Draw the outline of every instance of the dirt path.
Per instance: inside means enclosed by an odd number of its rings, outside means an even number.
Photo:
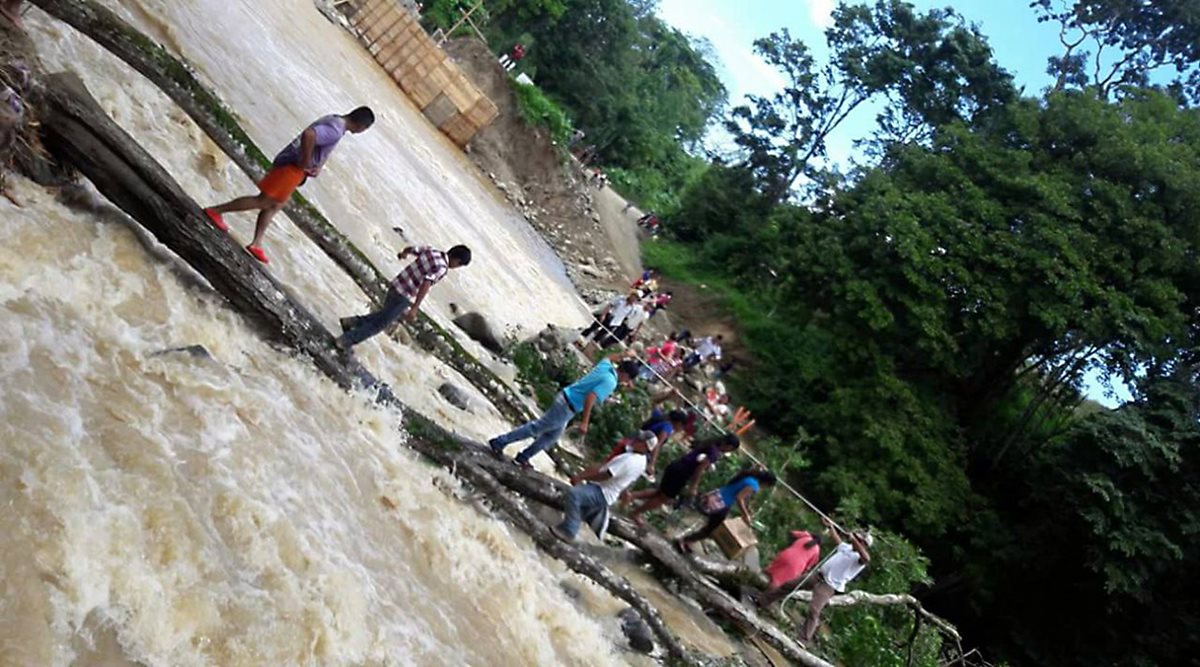
[[[607,187],[593,195],[595,208],[600,217],[600,222],[611,244],[612,255],[617,259],[624,274],[632,281],[643,271],[640,254],[640,241],[636,220],[642,214],[635,206],[625,211],[627,201],[610,188]]]

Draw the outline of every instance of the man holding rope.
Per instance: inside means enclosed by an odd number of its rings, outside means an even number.
[[[766,607],[798,589],[811,589],[812,596],[800,638],[801,645],[805,647],[812,641],[820,622],[821,612],[835,594],[844,592],[846,585],[860,574],[870,561],[869,547],[874,542],[868,531],[848,533],[849,544],[843,542],[839,530],[828,517],[822,516],[821,522],[828,530],[835,545],[834,553],[816,572],[801,578],[793,584],[786,584],[762,595],[759,600],[759,606]]]

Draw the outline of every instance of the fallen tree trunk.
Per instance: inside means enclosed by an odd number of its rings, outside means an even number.
[[[231,159],[248,177],[258,182],[271,161],[252,141],[218,97],[195,78],[190,67],[112,12],[92,0],[31,0],[39,8],[83,33],[150,80],[181,108]],[[415,322],[405,324],[418,344],[465,377],[508,419],[521,424],[534,416],[521,399],[501,379],[471,356],[452,335],[427,316],[421,313]],[[304,198],[297,194],[284,210],[300,230],[346,272],[374,303],[382,305],[387,289],[387,279],[361,251]]]
[[[827,604],[832,607],[861,605],[896,606],[907,606],[917,614],[957,641],[961,641],[961,637],[955,627],[948,621],[924,609],[919,600],[909,594],[875,594],[859,590],[835,595]],[[811,601],[812,593],[806,590],[796,592],[791,596],[806,603]]]
[[[201,210],[172,178],[100,109],[76,75],[48,76],[38,91],[47,146],[56,156],[78,168],[107,198],[141,224],[208,280],[234,307],[271,337],[312,358],[318,369],[345,389],[360,385],[377,388],[379,402],[404,411],[413,449],[452,468],[470,482],[483,487],[506,512],[553,556],[637,609],[674,658],[688,662],[687,654],[651,604],[622,577],[550,536],[547,528],[514,500],[501,492],[486,471],[452,452],[462,440],[406,407],[357,362],[336,352],[332,334],[309,312],[294,300],[252,259],[238,245],[203,221]]]
[[[775,625],[761,618],[697,571],[690,559],[679,553],[672,544],[656,531],[640,528],[624,517],[612,514],[608,528],[612,534],[638,547],[692,590],[703,604],[760,637],[789,660],[811,667],[832,667],[829,663],[803,649]],[[475,461],[503,484],[521,495],[557,508],[562,508],[566,485],[539,473],[523,471],[506,462],[497,460],[478,449],[473,455]]]

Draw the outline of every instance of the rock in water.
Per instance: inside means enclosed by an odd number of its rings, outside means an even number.
[[[210,353],[203,345],[197,344],[187,346],[163,349],[150,354],[151,357],[156,357],[174,353],[179,353],[186,354],[194,358],[207,359],[213,359]]]
[[[628,639],[632,648],[642,653],[649,654],[654,650],[654,643],[651,629],[635,609],[629,607],[617,614],[622,623],[622,630]]]
[[[470,338],[480,343],[483,347],[496,354],[502,354],[504,349],[503,345],[490,324],[484,316],[476,312],[467,312],[456,317],[452,320],[454,324],[464,331]]]
[[[461,410],[465,411],[469,413],[473,412],[470,405],[470,398],[467,393],[452,383],[447,382],[440,385],[437,392],[450,403]]]

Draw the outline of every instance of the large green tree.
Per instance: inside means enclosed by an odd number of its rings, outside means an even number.
[[[954,120],[969,119],[1016,98],[1010,76],[996,64],[985,38],[950,8],[920,13],[904,0],[880,0],[873,6],[840,4],[833,13],[833,24],[825,34],[830,58],[819,63],[808,46],[784,30],[755,42],[755,51],[782,74],[786,85],[771,97],[750,96],[749,103],[735,108],[725,126],[744,155],[743,163],[758,177],[761,191],[776,203],[789,199],[799,178],[812,177],[822,168],[829,136],[859,107],[874,96],[883,95],[890,99],[880,117],[880,140],[886,143],[915,141],[927,138],[934,128]]]
[[[1146,87],[1154,77],[1168,81],[1172,89],[1193,102],[1200,101],[1200,8],[1196,0],[1035,0],[1030,4],[1039,11],[1039,20],[1057,23],[1064,52],[1050,59],[1049,72],[1056,77],[1054,91],[1068,87],[1093,86],[1105,97],[1126,87]]]

